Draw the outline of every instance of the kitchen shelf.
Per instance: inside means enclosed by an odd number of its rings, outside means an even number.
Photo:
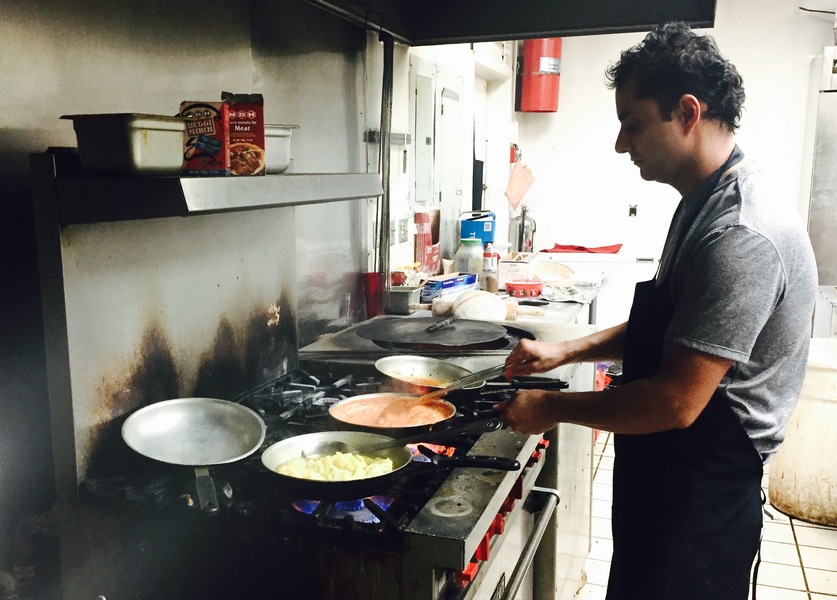
[[[377,197],[383,194],[380,175],[376,173],[342,174],[290,174],[249,177],[92,177],[81,175],[63,175],[60,161],[53,163],[54,156],[47,153],[32,156],[33,170],[54,175],[54,195],[57,201],[58,221],[61,226],[73,224],[145,219],[315,204]]]

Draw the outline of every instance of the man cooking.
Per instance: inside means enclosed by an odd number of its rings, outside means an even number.
[[[506,378],[547,371],[565,363],[611,359],[623,361],[622,385],[600,392],[571,393],[524,389],[498,407],[506,426],[525,433],[540,433],[564,421],[615,432],[615,453],[612,521],[614,545],[607,600],[745,599],[762,526],[760,488],[762,466],[776,451],[800,392],[805,372],[817,280],[813,253],[805,231],[794,216],[783,213],[758,167],[746,159],[734,140],[744,98],[743,82],[735,67],[722,57],[712,37],[698,35],[682,24],[666,24],[649,33],[641,43],[623,52],[618,62],[607,69],[609,87],[615,90],[616,113],[621,125],[614,149],[629,155],[643,179],[668,184],[683,196],[672,220],[656,278],[637,285],[628,323],[560,344],[523,340],[507,359]]]

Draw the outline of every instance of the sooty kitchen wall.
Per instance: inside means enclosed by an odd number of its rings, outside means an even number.
[[[0,457],[0,571],[26,560],[24,540],[31,531],[50,527],[37,516],[48,510],[53,499],[52,462],[40,298],[32,216],[29,155],[52,146],[75,146],[71,122],[58,119],[62,114],[124,112],[174,114],[183,99],[216,99],[222,90],[265,94],[267,122],[296,124],[291,150],[295,172],[357,172],[365,169],[360,163],[360,122],[364,32],[298,0],[250,1],[207,0],[199,4],[152,0],[125,0],[115,3],[98,0],[13,0],[0,6],[0,190]],[[327,245],[335,239],[336,249],[321,250],[322,256],[341,256],[336,279],[358,268],[361,253],[356,245],[347,242],[360,222],[358,204],[339,203],[296,209],[297,236]],[[337,314],[357,314],[354,304],[341,309],[323,309],[326,318],[301,310],[300,319],[317,325]],[[321,271],[322,258],[306,257],[300,277]]]

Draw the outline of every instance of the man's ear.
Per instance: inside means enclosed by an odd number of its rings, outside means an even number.
[[[676,109],[676,117],[679,121],[684,129],[684,133],[689,133],[695,126],[701,118],[705,105],[693,95],[689,94],[683,94],[679,100]]]

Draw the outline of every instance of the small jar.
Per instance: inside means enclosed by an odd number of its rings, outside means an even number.
[[[482,271],[483,263],[483,251],[481,239],[475,238],[464,238],[460,240],[460,245],[455,255],[455,262],[457,270],[461,273],[475,273],[479,276]]]
[[[496,294],[499,290],[499,254],[495,252],[492,244],[487,242],[483,255],[483,264],[481,284],[481,289]]]

